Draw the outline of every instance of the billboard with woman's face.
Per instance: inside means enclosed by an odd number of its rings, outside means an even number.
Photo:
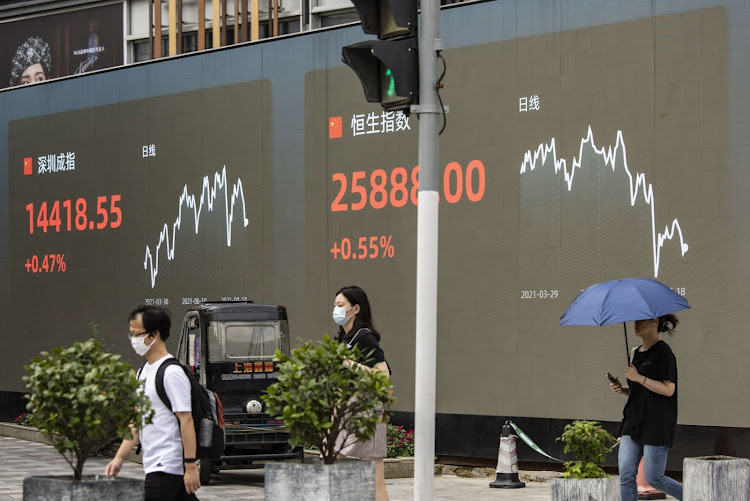
[[[115,66],[123,65],[123,11],[122,2],[107,5],[9,21],[0,24],[3,35],[0,39],[0,87],[23,85]]]

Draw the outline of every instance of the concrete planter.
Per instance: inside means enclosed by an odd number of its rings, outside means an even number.
[[[370,461],[348,460],[340,460],[332,465],[324,465],[321,460],[314,459],[301,462],[270,462],[265,464],[265,501],[287,500],[304,501],[375,501],[374,469],[374,463]]]
[[[750,501],[750,459],[725,456],[704,456],[706,457],[685,458],[683,462],[683,479],[684,501],[722,501],[726,500],[739,501]]]
[[[552,478],[552,501],[620,501],[619,480],[619,476],[611,476],[606,478],[592,479],[576,479]]]
[[[94,501],[107,500],[130,501],[143,501],[145,497],[144,482],[139,479],[119,478],[95,475],[91,476],[84,475],[81,481],[74,481],[71,476],[33,476],[25,478],[23,484],[23,501]]]

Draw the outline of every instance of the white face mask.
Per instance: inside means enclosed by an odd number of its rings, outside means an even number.
[[[335,323],[341,326],[346,325],[351,317],[347,317],[346,312],[352,307],[348,308],[338,307],[334,307],[332,314],[332,317]]]
[[[131,345],[135,352],[140,356],[144,356],[148,352],[150,348],[153,344],[153,341],[150,346],[145,344],[145,338],[149,336],[134,336],[130,338],[131,342]]]

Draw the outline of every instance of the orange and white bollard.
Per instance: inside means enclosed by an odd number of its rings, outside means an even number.
[[[638,500],[651,500],[666,499],[666,495],[650,486],[647,482],[645,476],[644,458],[642,457],[640,462],[636,479],[637,480]]]
[[[516,442],[517,436],[512,434],[509,422],[506,422],[502,428],[496,473],[496,480],[488,485],[493,488],[520,488],[525,487],[525,483],[519,480],[518,471],[518,465],[516,447]]]

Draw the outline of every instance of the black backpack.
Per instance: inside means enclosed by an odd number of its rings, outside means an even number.
[[[174,358],[169,358],[162,363],[156,374],[155,386],[158,394],[165,406],[171,411],[172,407],[164,387],[164,373],[167,367],[174,365],[179,365],[187,376],[191,386],[191,405],[196,437],[196,458],[206,460],[217,460],[222,456],[225,446],[225,435],[222,404],[217,394],[205,388],[199,383],[191,370]]]

